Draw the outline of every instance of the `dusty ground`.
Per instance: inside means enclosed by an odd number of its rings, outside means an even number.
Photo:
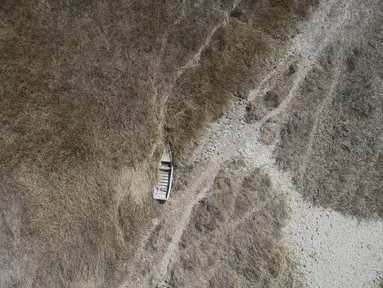
[[[0,176],[1,190],[0,287],[154,287],[158,285],[177,287],[351,287],[375,287],[383,269],[382,176],[382,18],[382,1],[341,0],[307,1],[270,1],[168,1],[163,6],[143,1],[117,2],[110,6],[100,2],[64,5],[44,1],[7,3],[2,7],[1,51],[3,58],[2,71]],[[151,200],[151,182],[155,177],[153,170],[164,138],[172,142],[176,157],[176,181],[170,202],[160,205]],[[226,114],[205,131],[205,123],[218,118],[234,94],[239,97]]]

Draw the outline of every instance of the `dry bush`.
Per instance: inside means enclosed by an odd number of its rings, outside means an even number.
[[[292,256],[281,243],[281,230],[288,216],[286,205],[283,195],[275,191],[269,177],[264,171],[257,169],[249,174],[242,171],[244,167],[234,163],[227,163],[225,167],[217,176],[214,186],[206,199],[202,200],[198,206],[194,208],[189,225],[181,239],[179,260],[174,264],[169,283],[174,287],[300,287],[299,277]]]

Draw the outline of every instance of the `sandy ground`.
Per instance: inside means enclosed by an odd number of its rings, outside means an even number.
[[[368,9],[374,5],[364,7],[363,13],[359,11],[362,4],[357,1],[323,1],[310,21],[296,38],[290,50],[271,74],[267,75],[259,87],[250,93],[249,99],[235,103],[230,111],[212,126],[201,141],[186,165],[192,166],[193,170],[189,176],[188,183],[181,191],[174,191],[170,201],[164,207],[164,215],[160,215],[158,219],[165,217],[176,221],[167,220],[165,225],[166,235],[171,236],[158,247],[163,253],[159,260],[147,255],[143,247],[138,249],[133,265],[152,262],[150,277],[129,275],[129,280],[120,287],[128,287],[135,285],[141,287],[147,283],[165,283],[170,277],[169,273],[177,258],[181,238],[189,223],[193,208],[207,195],[220,168],[226,161],[236,157],[243,158],[249,169],[260,167],[268,173],[274,186],[287,194],[292,211],[291,218],[285,230],[285,241],[293,250],[303,274],[303,281],[307,287],[377,287],[377,279],[383,274],[383,221],[360,221],[331,210],[317,207],[303,200],[301,195],[294,186],[288,172],[279,170],[273,155],[276,144],[268,145],[261,141],[261,128],[271,118],[283,114],[310,70],[316,65],[322,52],[331,44],[341,41],[346,46],[352,42],[354,33],[359,33],[369,25],[369,20],[374,19],[374,12]],[[297,72],[288,94],[279,106],[265,115],[261,120],[245,123],[246,107],[251,100],[265,93],[273,83],[273,79],[291,64],[298,56],[303,64]],[[340,71],[335,71],[335,79],[332,85],[336,85]],[[159,225],[159,221],[154,221],[152,231]],[[342,59],[342,50],[337,58]],[[353,25],[357,26],[358,30],[352,29]]]
[[[343,216],[336,212],[312,206],[302,200],[300,196],[295,191],[290,190],[290,194],[292,198],[292,205],[294,213],[290,222],[286,230],[288,240],[292,245],[296,254],[300,260],[305,277],[306,282],[309,287],[377,287],[376,279],[381,276],[381,272],[376,270],[381,268],[383,264],[383,244],[381,240],[383,235],[383,222],[378,222],[366,221],[359,222],[355,219]]]

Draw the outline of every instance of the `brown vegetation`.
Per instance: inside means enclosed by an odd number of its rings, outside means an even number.
[[[106,286],[118,283],[136,243],[140,238],[157,207],[152,201],[150,185],[138,185],[131,181],[151,181],[155,164],[165,138],[170,139],[178,157],[192,143],[206,123],[219,115],[237,92],[244,94],[270,66],[283,45],[281,28],[289,18],[284,13],[300,13],[292,1],[245,1],[226,19],[225,13],[233,7],[231,1],[164,1],[113,1],[108,3],[100,1],[22,1],[6,1],[1,4],[0,79],[2,84],[0,100],[0,180],[2,248],[7,253],[0,253],[1,270],[5,271],[0,286],[69,287]],[[184,68],[204,44],[199,61],[191,68]],[[206,42],[214,27],[218,27],[210,42]],[[298,16],[291,18],[293,27]]]
[[[207,198],[203,200],[194,208],[189,226],[182,236],[179,258],[170,272],[171,276],[169,283],[174,287],[299,287],[300,283],[294,262],[290,254],[281,243],[281,230],[287,218],[288,213],[283,195],[274,189],[269,177],[264,171],[257,169],[249,174],[243,171],[244,167],[238,162],[228,162],[215,179],[215,183]]]

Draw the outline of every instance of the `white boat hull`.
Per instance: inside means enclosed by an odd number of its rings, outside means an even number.
[[[153,192],[153,199],[161,201],[167,201],[169,198],[171,190],[173,178],[173,167],[171,150],[169,145],[167,145],[160,160],[158,170],[158,182]]]

